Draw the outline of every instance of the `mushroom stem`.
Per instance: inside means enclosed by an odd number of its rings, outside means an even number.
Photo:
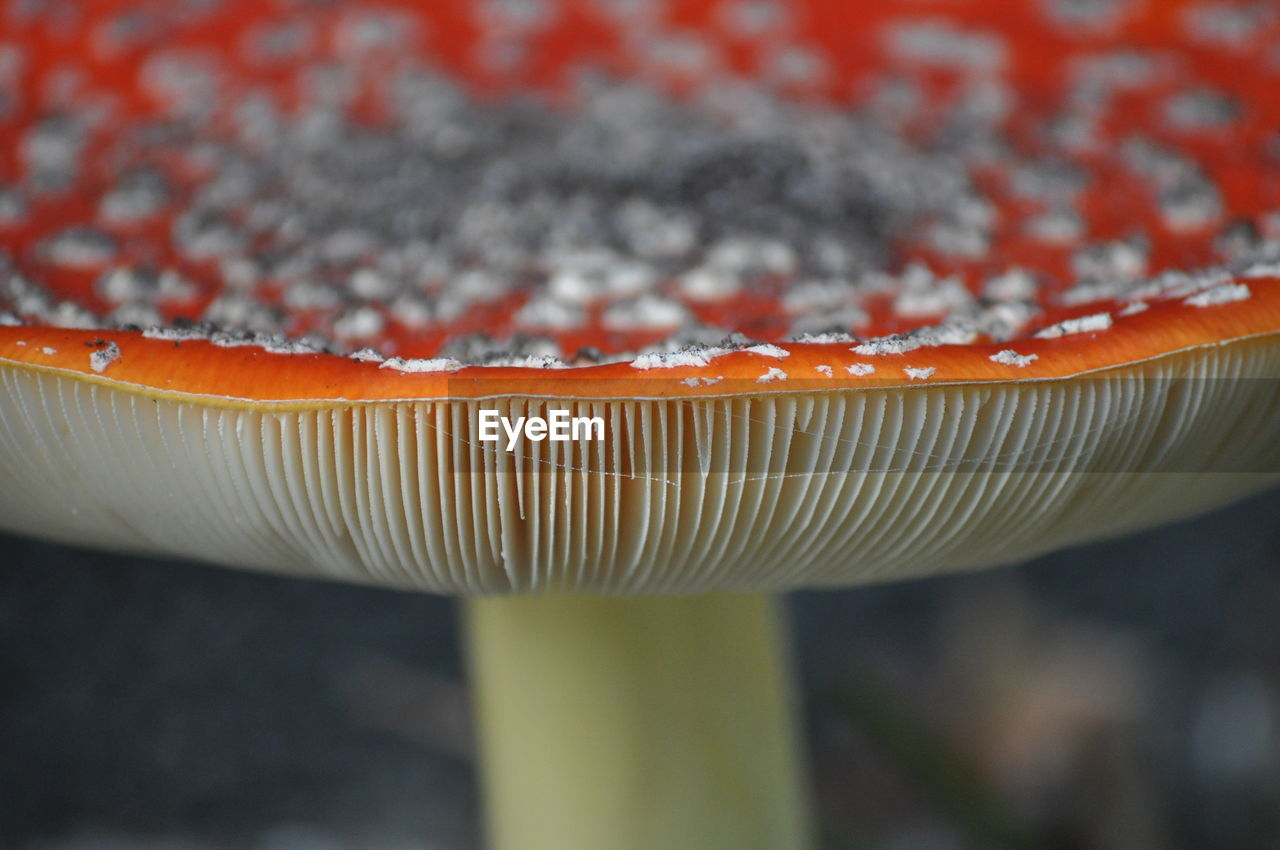
[[[789,667],[778,605],[763,594],[619,599],[568,595],[467,600],[470,658],[490,844],[496,850],[601,848],[758,848],[771,850],[812,846]]]

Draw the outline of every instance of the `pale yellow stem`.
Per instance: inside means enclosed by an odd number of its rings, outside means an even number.
[[[481,744],[482,783],[486,797],[489,846],[497,850],[754,850],[796,850],[812,846],[791,685],[778,608],[768,596],[720,596],[671,598],[533,597],[472,600],[467,603],[472,685]]]

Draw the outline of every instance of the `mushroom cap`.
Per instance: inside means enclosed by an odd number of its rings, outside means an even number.
[[[1020,561],[1044,551],[1189,515],[1273,484],[1280,469],[1280,247],[1266,118],[1277,88],[1261,78],[1270,17],[1232,27],[1191,3],[1073,13],[1065,4],[913,3],[909,12],[815,3],[676,4],[664,14],[618,4],[533,3],[527,16],[499,4],[347,4],[282,14],[231,1],[210,12],[117,1],[10,21],[13,108],[0,153],[14,180],[0,197],[0,243],[9,254],[0,301],[0,528],[78,544],[445,593],[560,591],[659,593],[834,586]],[[599,440],[480,439],[485,410],[513,424],[523,417],[599,419]],[[612,113],[637,150],[605,150],[578,168],[577,133],[606,132]],[[539,250],[501,235],[513,211],[545,225]],[[540,136],[532,146],[498,133],[471,156],[466,141],[512,123]],[[638,114],[675,128],[647,139],[632,127]],[[583,89],[575,72],[587,62],[608,73]],[[846,169],[835,189],[818,180],[832,161]],[[449,198],[420,200],[452,171]],[[515,87],[553,105],[506,100]],[[623,230],[595,226],[601,210]],[[679,150],[682,131],[702,145]]]

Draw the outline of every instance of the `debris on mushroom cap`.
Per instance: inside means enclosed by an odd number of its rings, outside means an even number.
[[[722,354],[727,353],[727,349],[707,346],[691,347],[672,352],[641,354],[630,363],[634,368],[643,370],[658,369],[670,369],[682,367],[701,367],[709,365],[712,358]]]
[[[401,372],[418,373],[451,372],[456,371],[462,367],[461,363],[451,358],[407,359],[396,357],[382,361],[378,368],[391,369]]]
[[[471,43],[487,12],[385,0],[422,26],[375,27],[391,40],[367,50],[351,22],[381,13],[370,4],[173,4],[156,1],[100,3],[69,16],[31,9],[12,24],[23,76],[5,80],[0,149],[0,461],[21,482],[64,482],[63,461],[83,475],[73,494],[25,486],[0,488],[0,523],[113,546],[193,553],[197,544],[230,562],[464,593],[555,586],[632,591],[831,584],[1019,558],[1078,538],[1186,513],[1260,485],[1266,474],[1180,487],[1175,476],[1146,478],[1137,461],[1157,457],[1177,472],[1210,473],[1248,448],[1269,458],[1278,424],[1272,386],[1280,321],[1280,198],[1259,174],[1275,171],[1269,46],[1280,34],[1280,17],[1228,43],[1140,4],[1113,18],[1065,3],[839,4],[800,0],[775,38],[739,45],[734,15],[687,21],[634,4],[539,3],[523,30],[560,47],[538,58],[537,41],[496,52]],[[606,446],[531,440],[507,454],[474,436],[482,404],[515,418],[546,415],[552,402],[604,426]],[[1200,379],[1178,430],[1156,427],[1170,393],[1120,396],[1121,377],[1162,388],[1189,375]],[[166,501],[124,530],[111,497],[121,480],[153,482]],[[96,401],[110,405],[121,428],[88,430],[55,449],[45,440],[77,427]],[[984,485],[903,483],[893,476],[974,469],[992,474]],[[318,36],[293,45],[260,37],[283,14],[303,18]],[[1031,513],[1017,473],[1029,470],[1066,476]],[[140,11],[155,23],[117,44],[115,23]],[[1117,472],[1113,485],[1094,485],[1074,471]],[[705,50],[657,50],[676,34]],[[1212,426],[1231,415],[1241,423],[1230,435]],[[228,508],[251,498],[250,518]]]
[[[1011,349],[1005,349],[991,355],[989,359],[995,362],[1020,367],[1025,367],[1038,358],[1036,354],[1023,355]]]
[[[120,358],[121,354],[118,344],[114,342],[107,342],[102,349],[91,352],[89,356],[90,367],[94,372],[101,373],[105,371],[109,366]]]
[[[1184,303],[1199,307],[1205,307],[1245,300],[1251,297],[1251,291],[1247,285],[1241,284],[1229,284],[1211,288],[1186,298]]]
[[[1055,338],[1072,334],[1080,334],[1109,329],[1113,320],[1109,313],[1094,313],[1086,316],[1068,319],[1042,329],[1035,334],[1040,338]]]
[[[790,352],[775,345],[766,344],[750,345],[744,349],[745,351],[777,359],[781,359],[789,356]]]

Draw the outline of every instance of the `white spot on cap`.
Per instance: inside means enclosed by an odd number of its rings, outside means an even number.
[[[786,372],[776,367],[770,367],[767,372],[757,378],[757,383],[769,383],[782,380],[787,380],[788,376]]]
[[[826,377],[832,377],[833,373],[832,367],[826,364],[815,366],[815,370]]]
[[[789,340],[795,342],[813,344],[836,344],[847,343],[855,341],[855,337],[848,333],[844,332],[827,332],[818,334],[808,333],[802,333]]]
[[[580,307],[546,296],[539,296],[527,302],[515,315],[515,322],[529,328],[551,330],[568,330],[580,327],[586,322],[586,315]]]
[[[108,272],[97,281],[95,288],[102,297],[115,304],[121,304],[133,300],[148,297],[148,282],[146,274],[130,267],[119,267]]]
[[[757,274],[761,273],[788,274],[794,272],[797,259],[794,249],[785,242],[777,239],[759,239],[731,236],[719,240],[708,249],[707,255],[708,263],[713,267],[741,274]]]
[[[977,340],[978,333],[970,323],[957,321],[918,328],[910,332],[869,339],[851,349],[854,353],[875,356],[903,354],[924,347],[935,347],[945,345],[965,345]]]
[[[1071,319],[1043,328],[1034,335],[1038,338],[1058,338],[1062,336],[1106,330],[1112,326],[1112,316],[1108,313],[1099,313]]]
[[[97,373],[102,373],[113,363],[121,358],[121,352],[117,342],[109,342],[104,348],[91,352],[89,357],[92,370]]]
[[[1027,220],[1024,229],[1029,236],[1042,242],[1060,245],[1068,245],[1079,240],[1084,233],[1085,227],[1083,220],[1071,209],[1052,209]]]
[[[378,368],[391,369],[406,373],[428,373],[453,372],[463,368],[463,364],[457,360],[450,358],[408,359],[397,357],[383,361]]]
[[[58,353],[57,349],[50,347],[43,347],[41,350],[45,355],[52,356]]]
[[[348,282],[348,289],[354,295],[360,298],[372,300],[385,300],[395,293],[395,282],[375,269],[364,267],[355,270],[351,275]]]
[[[905,367],[904,372],[911,380],[925,380],[933,376],[937,371],[936,367]]]
[[[897,26],[889,34],[889,48],[900,58],[934,66],[973,71],[992,71],[1002,66],[1006,59],[1005,44],[997,35],[979,31],[965,31],[946,22],[926,19]]]
[[[656,281],[656,273],[646,264],[621,258],[610,251],[599,250],[571,253],[557,259],[555,268],[547,282],[547,289],[552,297],[567,303],[585,304],[602,299],[626,298],[639,296],[651,289]]]
[[[1149,309],[1149,305],[1144,300],[1137,300],[1129,302],[1116,314],[1123,317],[1137,314]]]
[[[688,318],[688,313],[680,303],[674,300],[651,294],[647,294],[638,298],[613,304],[603,313],[602,322],[608,330],[623,331],[654,330],[678,326]]]
[[[1175,270],[1166,270],[1136,289],[1129,292],[1128,298],[1143,298],[1157,296],[1168,298],[1179,298],[1196,294],[1216,286],[1233,282],[1234,276],[1223,269],[1209,269],[1191,272]]]
[[[483,365],[490,367],[520,368],[533,369],[557,369],[568,368],[568,364],[555,355],[547,354],[530,354],[521,356],[517,355],[500,356],[486,360]]]
[[[208,333],[202,329],[196,328],[161,327],[151,327],[143,330],[142,334],[144,338],[178,342],[196,339],[208,339]]]
[[[722,348],[702,347],[704,348],[688,348],[673,352],[666,352],[643,354],[631,361],[631,366],[638,369],[646,370],[658,368],[702,367],[709,365],[711,358],[727,352]]]
[[[350,356],[351,359],[362,362],[369,362],[380,363],[384,362],[386,358],[379,352],[375,349],[370,347],[366,347],[353,352]]]
[[[787,313],[794,315],[822,311],[829,312],[850,306],[857,299],[857,290],[854,284],[849,281],[841,279],[802,281],[788,288],[782,295],[782,306]]]
[[[382,313],[374,307],[363,305],[346,312],[333,323],[333,334],[341,339],[366,338],[374,336],[382,332],[385,327],[385,319]]]
[[[893,303],[893,310],[898,316],[908,319],[921,319],[932,316],[945,316],[962,309],[972,303],[973,296],[961,281],[955,278],[936,279],[929,273],[929,277],[923,278],[924,282],[919,284],[920,276],[907,275],[907,288],[896,296]]]
[[[1247,278],[1257,278],[1280,277],[1280,262],[1262,262],[1252,264],[1238,275]]]
[[[706,302],[731,298],[741,290],[742,284],[740,276],[728,270],[709,266],[698,266],[684,273],[676,282],[681,293],[691,301]]]
[[[109,235],[104,232],[85,227],[73,227],[45,241],[42,247],[46,257],[54,264],[67,268],[89,269],[108,262],[115,256],[117,249],[116,241]]]
[[[1182,300],[1184,304],[1201,308],[1246,300],[1251,297],[1251,291],[1247,285],[1241,284],[1227,284],[1214,287]]]
[[[69,300],[58,303],[48,318],[49,322],[57,327],[70,328],[91,329],[99,326],[99,321],[91,312]]]
[[[249,333],[235,333],[219,331],[214,333],[210,336],[210,342],[217,346],[225,348],[231,348],[251,346],[260,344],[257,339],[255,334]]]
[[[972,343],[978,338],[978,333],[972,324],[964,321],[952,321],[936,325],[923,327],[910,332],[910,336],[919,342],[922,346],[967,345]]]
[[[873,365],[865,363],[856,363],[846,366],[846,371],[850,374],[856,376],[867,376],[875,373],[876,369]]]
[[[682,379],[681,383],[687,386],[695,388],[701,386],[710,386],[723,381],[723,376],[719,376],[715,378],[699,377],[690,377]]]
[[[998,352],[988,357],[992,361],[1004,365],[1008,365],[1023,368],[1027,366],[1032,362],[1038,359],[1038,355],[1035,354],[1023,355],[1011,349],[1007,349]]]
[[[983,284],[983,294],[989,298],[999,301],[1021,301],[1033,299],[1037,291],[1037,284],[1035,278],[1025,270],[1014,266],[1001,273],[986,280]]]
[[[855,353],[865,355],[887,355],[902,354],[920,348],[923,344],[920,340],[901,334],[870,339],[850,349]]]
[[[1149,246],[1138,238],[1085,245],[1073,254],[1071,260],[1072,268],[1078,280],[1091,281],[1125,281],[1136,280],[1146,274],[1149,258]]]
[[[306,340],[297,340],[289,339],[280,334],[271,334],[269,335],[258,335],[254,344],[260,344],[267,353],[280,354],[313,354],[317,351],[316,347]]]
[[[781,359],[790,356],[790,352],[775,345],[767,344],[760,344],[751,346],[744,349],[749,352],[778,359]]]

